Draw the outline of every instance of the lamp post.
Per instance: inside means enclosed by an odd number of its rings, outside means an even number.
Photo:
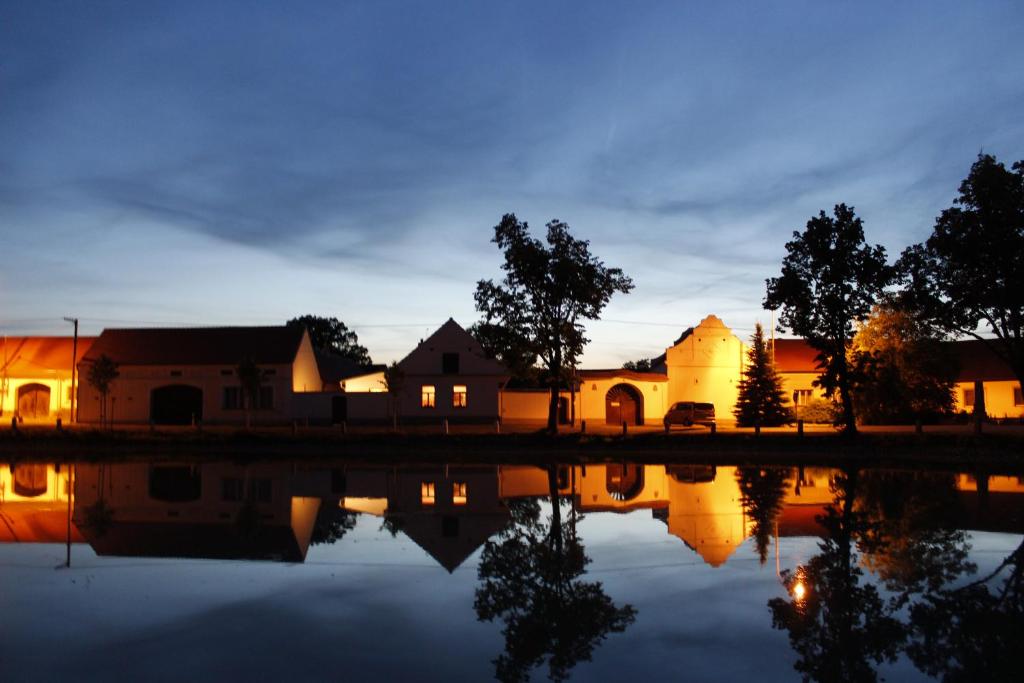
[[[70,417],[70,423],[74,424],[76,421],[76,399],[77,389],[76,384],[77,362],[77,349],[78,327],[79,320],[77,318],[63,317],[64,321],[72,323],[74,327],[73,348],[71,370],[71,394]]]

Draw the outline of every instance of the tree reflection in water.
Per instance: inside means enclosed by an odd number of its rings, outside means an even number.
[[[866,533],[871,525],[864,513],[855,510],[854,502],[858,480],[857,471],[850,471],[834,477],[835,500],[817,520],[825,528],[825,535],[819,545],[820,553],[795,572],[783,571],[783,583],[793,598],[776,598],[769,601],[774,627],[789,631],[790,644],[799,656],[794,666],[806,680],[827,681],[876,681],[875,664],[895,661],[906,636],[904,627],[891,613],[889,607],[874,585],[861,582],[863,572],[853,551],[855,538]]]
[[[806,680],[829,681],[877,680],[875,665],[893,660],[903,650],[919,670],[946,681],[1016,681],[1021,677],[1015,646],[1024,641],[1024,599],[1021,592],[1024,543],[986,577],[967,583],[977,568],[968,558],[967,535],[954,527],[960,510],[954,477],[948,475],[849,471],[834,479],[835,500],[819,520],[825,531],[819,554],[795,572],[783,572],[783,581],[792,598],[768,601],[775,627],[789,631],[790,642],[799,657],[795,667]],[[877,575],[887,591],[885,598],[872,584],[862,584],[861,564]]]
[[[736,475],[741,493],[741,501],[745,514],[751,519],[752,525],[751,534],[755,540],[755,547],[762,565],[766,563],[769,543],[772,537],[775,522],[782,509],[787,489],[787,481],[791,471],[787,468],[766,468],[742,466],[737,468]]]
[[[531,670],[547,659],[549,678],[558,681],[566,679],[577,662],[590,660],[595,647],[610,633],[624,631],[635,619],[636,611],[630,604],[618,608],[605,593],[600,582],[579,581],[589,560],[576,533],[577,513],[570,508],[568,524],[562,525],[562,501],[558,496],[556,467],[547,468],[552,512],[549,520],[542,520],[540,504],[535,499],[511,501],[512,522],[495,540],[487,542],[482,553],[478,574],[481,584],[476,591],[474,604],[479,620],[490,621],[500,618],[504,621],[505,652],[494,660],[497,678],[503,681],[527,681]]]

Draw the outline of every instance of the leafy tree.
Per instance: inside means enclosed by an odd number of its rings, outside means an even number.
[[[1024,160],[1013,163],[1012,172],[990,155],[980,154],[959,189],[959,197],[937,219],[931,236],[922,244],[914,245],[905,250],[897,264],[903,283],[902,296],[907,305],[925,321],[944,333],[980,339],[1013,370],[1020,382],[1024,383],[1024,257]],[[979,333],[982,326],[987,327],[996,339],[986,338]]]
[[[852,395],[853,374],[847,356],[854,331],[853,322],[866,318],[876,300],[892,279],[892,269],[887,266],[884,247],[865,244],[862,222],[846,204],[837,204],[832,218],[823,211],[808,221],[804,234],[793,232],[793,239],[786,244],[787,254],[783,260],[781,277],[767,279],[767,294],[763,304],[770,309],[781,308],[780,325],[805,338],[817,352],[817,361],[822,373],[814,383],[831,396],[838,394],[842,409],[842,421],[847,434],[856,433],[855,410]]]
[[[389,395],[389,400],[393,425],[397,425],[397,418],[400,406],[401,397],[405,384],[405,373],[399,366],[397,362],[393,362],[385,368],[383,381],[386,390]]]
[[[347,532],[352,530],[356,524],[358,513],[345,510],[336,505],[321,504],[312,532],[310,541],[310,545],[332,544],[342,539]]]
[[[765,340],[762,326],[757,322],[751,341],[751,346],[748,352],[748,363],[738,387],[738,397],[734,412],[738,426],[745,427],[778,426],[792,421],[791,411],[785,406],[786,399],[781,379],[775,369],[769,348]]]
[[[258,408],[261,387],[266,376],[266,372],[258,367],[251,357],[245,357],[236,368],[236,374],[241,385],[243,403],[247,430],[251,425],[251,410]]]
[[[892,304],[883,304],[874,309],[871,316],[855,335],[852,346],[852,358],[858,370],[858,382],[854,389],[854,402],[857,414],[864,423],[871,424],[909,423],[919,419],[933,419],[952,410],[954,404],[953,391],[956,369],[956,360],[947,345],[930,334],[930,328],[920,324],[914,316]]]
[[[597,319],[615,292],[629,293],[634,284],[620,269],[607,267],[590,253],[589,242],[573,238],[566,223],[554,219],[547,224],[546,245],[530,236],[527,223],[519,221],[514,214],[506,214],[495,228],[494,241],[503,252],[505,277],[499,285],[489,280],[479,280],[475,294],[476,307],[484,316],[482,324],[499,326],[515,349],[523,349],[539,358],[546,370],[551,384],[547,430],[554,433],[557,429],[559,389],[567,368],[574,367],[588,339],[584,335],[583,321]]]
[[[819,553],[796,571],[784,570],[783,581],[792,598],[775,598],[769,601],[774,627],[788,631],[790,643],[799,658],[794,666],[806,681],[877,681],[876,663],[895,661],[906,639],[906,628],[894,615],[893,606],[885,601],[874,585],[862,582],[863,573],[854,550],[854,539],[868,531],[869,520],[854,507],[858,473],[851,470],[835,478],[835,501],[826,508],[826,514],[816,518],[827,532],[819,545]]]
[[[540,519],[540,507],[536,500],[517,501],[509,507],[513,522],[494,540],[488,540],[483,549],[478,572],[481,583],[475,594],[474,606],[480,621],[504,620],[505,652],[495,660],[496,678],[502,681],[527,681],[532,668],[547,660],[549,679],[557,681],[565,680],[577,662],[590,660],[594,649],[609,633],[622,632],[635,620],[636,611],[630,604],[618,608],[605,593],[600,583],[579,580],[589,560],[575,532],[575,516],[563,527],[555,466],[549,466],[548,473],[552,515],[546,523]]]
[[[649,358],[642,358],[634,361],[626,361],[622,367],[624,369],[636,372],[653,372],[653,359]]]
[[[347,358],[360,365],[371,365],[372,361],[367,349],[358,343],[357,334],[336,318],[329,318],[310,315],[304,315],[287,321],[286,325],[304,327],[308,331],[313,347],[325,353]]]
[[[467,331],[478,341],[486,354],[502,363],[507,368],[514,379],[527,384],[534,384],[539,381],[540,370],[536,367],[537,354],[518,331],[513,331],[504,326],[481,321],[471,325]]]
[[[790,471],[786,468],[766,468],[742,466],[737,468],[736,475],[741,493],[741,502],[744,511],[752,523],[752,534],[761,564],[766,564],[769,544],[773,534],[775,522],[783,507]]]
[[[112,383],[119,377],[118,364],[105,354],[101,354],[98,358],[91,363],[87,373],[87,382],[100,393],[101,400],[100,409],[100,420],[102,426],[107,419],[107,399]]]

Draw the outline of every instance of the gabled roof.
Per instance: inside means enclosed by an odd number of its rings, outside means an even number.
[[[405,518],[402,532],[413,541],[451,574],[458,567],[492,536],[498,533],[508,525],[510,517],[509,512],[497,513],[478,513],[469,512],[460,514],[413,514]],[[452,537],[446,537],[442,530],[442,520],[444,516],[453,516],[459,519],[459,533]]]
[[[410,353],[397,363],[404,371],[409,372],[409,368],[417,363],[420,356],[427,353],[465,350],[473,359],[474,371],[465,371],[461,374],[508,376],[509,370],[500,362],[487,356],[479,342],[453,319],[449,318],[446,322],[427,338],[419,343]],[[449,348],[453,342],[457,343],[457,347]]]
[[[70,378],[71,360],[74,342],[72,337],[2,337],[0,341],[0,375],[17,378],[38,378],[57,377]],[[95,337],[78,337],[76,364],[82,359],[96,339]]]
[[[953,345],[955,355],[959,363],[958,382],[984,381],[1015,381],[1017,378],[1010,366],[999,357],[990,347],[987,343],[980,340],[964,340],[949,343]],[[998,344],[997,340],[989,343]]]
[[[92,362],[101,355],[106,355],[119,365],[215,365],[234,366],[248,358],[259,365],[282,365],[294,362],[305,331],[302,327],[269,326],[263,327],[158,328],[106,329],[94,343],[85,357],[85,362]]]

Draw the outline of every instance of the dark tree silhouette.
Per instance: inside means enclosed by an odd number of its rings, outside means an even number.
[[[100,421],[101,425],[107,421],[107,398],[112,384],[119,376],[118,366],[107,354],[102,354],[91,363],[87,372],[87,382],[100,393]]]
[[[251,428],[251,411],[259,407],[260,390],[267,374],[249,357],[245,357],[236,368],[236,375],[241,386],[246,428]]]
[[[784,405],[786,401],[781,379],[777,373],[761,325],[757,323],[751,341],[751,347],[748,352],[748,363],[739,384],[737,403],[733,411],[739,426],[744,427],[778,426],[792,421],[791,411]]]
[[[405,385],[405,374],[397,362],[393,362],[384,369],[384,382],[385,388],[389,396],[390,411],[392,419],[393,425],[397,427],[398,416],[400,409],[401,396]]]
[[[486,621],[501,619],[504,623],[505,652],[495,660],[496,676],[501,681],[524,681],[529,679],[531,670],[547,660],[549,679],[557,681],[565,680],[577,662],[590,660],[595,647],[610,633],[622,632],[634,621],[636,611],[630,604],[618,608],[605,593],[600,583],[579,580],[589,560],[575,532],[576,519],[572,511],[568,525],[562,525],[555,467],[548,470],[552,514],[546,524],[540,519],[540,506],[534,499],[510,505],[512,523],[496,538],[485,543],[478,571],[481,584],[476,591],[474,604],[479,620]]]
[[[347,532],[352,530],[356,524],[358,513],[347,511],[336,505],[329,505],[321,504],[314,525],[310,541],[310,545],[332,544],[341,540]]]
[[[755,545],[761,564],[765,564],[771,539],[773,535],[775,522],[782,509],[790,473],[787,468],[765,468],[742,466],[737,468],[736,474],[741,493],[741,502],[745,513],[752,520],[752,535],[755,540]]]
[[[653,359],[649,358],[642,358],[634,361],[626,361],[622,366],[624,369],[636,372],[653,372]]]
[[[1019,381],[1024,383],[1024,257],[1024,161],[1017,161],[1009,171],[991,155],[980,154],[959,188],[959,195],[951,208],[944,210],[937,219],[931,236],[922,244],[914,245],[905,250],[897,264],[903,284],[902,295],[906,306],[940,331],[957,336],[971,336],[981,340],[1012,368]],[[996,339],[989,339],[979,334],[982,326],[986,326]]]
[[[546,246],[529,234],[527,223],[519,221],[514,214],[506,214],[495,228],[494,242],[503,252],[505,277],[499,285],[489,280],[479,280],[475,294],[476,307],[484,316],[481,325],[499,327],[510,345],[519,354],[524,350],[540,359],[547,371],[551,387],[547,428],[551,433],[557,430],[559,390],[566,375],[566,369],[574,367],[588,339],[584,335],[583,321],[596,320],[615,292],[629,293],[634,284],[620,269],[607,267],[590,253],[588,241],[572,238],[567,224],[555,219],[547,224]]]
[[[513,331],[502,325],[484,322],[473,323],[467,330],[479,343],[488,356],[497,360],[508,368],[513,378],[522,383],[531,384],[538,382],[540,370],[536,365],[537,355],[532,346],[518,331]]]
[[[846,356],[854,333],[853,322],[865,319],[882,291],[892,281],[892,269],[887,265],[884,247],[865,244],[862,220],[854,215],[853,207],[837,204],[832,218],[823,211],[808,221],[804,234],[793,232],[793,240],[787,243],[780,277],[768,279],[764,307],[771,309],[781,308],[780,324],[802,337],[818,352],[817,361],[822,373],[815,383],[832,396],[838,394],[842,409],[842,420],[845,431],[850,434],[856,433],[855,409],[852,398],[852,372]]]
[[[895,660],[906,637],[905,629],[874,585],[861,582],[863,573],[854,550],[854,538],[869,531],[870,524],[865,516],[855,510],[854,503],[858,474],[855,470],[836,477],[836,499],[817,520],[825,528],[825,536],[819,544],[819,553],[797,571],[783,571],[784,586],[794,596],[790,599],[776,598],[769,601],[774,627],[788,631],[790,643],[799,658],[794,666],[806,681],[875,681],[878,677],[873,665]]]
[[[304,327],[309,333],[311,342],[314,348],[322,352],[342,357],[347,358],[360,365],[371,365],[372,361],[367,349],[358,343],[357,334],[336,318],[330,318],[311,315],[304,315],[287,321],[286,325]]]
[[[918,668],[930,675],[946,681],[972,681],[1015,682],[1021,679],[1020,647],[1024,637],[1024,542],[988,576],[965,585],[929,593],[919,602],[911,606],[910,615],[913,637],[906,652]]]
[[[854,403],[858,417],[866,424],[907,424],[917,420],[932,421],[953,410],[953,386],[957,370],[956,360],[950,348],[932,335],[928,327],[921,325],[913,315],[891,303],[876,306],[867,322],[858,331],[853,341],[852,356],[857,366],[858,381],[854,389]]]

